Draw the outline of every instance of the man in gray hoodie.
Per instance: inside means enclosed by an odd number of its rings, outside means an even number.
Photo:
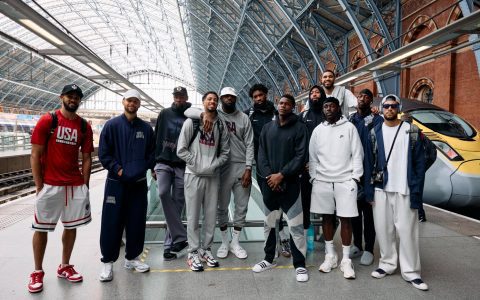
[[[184,178],[187,221],[187,236],[189,247],[189,252],[187,262],[192,271],[203,271],[203,266],[201,259],[206,262],[209,267],[218,267],[219,263],[213,256],[210,248],[213,242],[216,219],[220,176],[220,167],[227,162],[230,150],[228,134],[223,121],[219,118],[217,113],[218,95],[214,92],[208,92],[203,95],[202,100],[204,108],[204,114],[213,119],[213,128],[209,131],[204,130],[202,123],[188,119],[184,122],[179,138],[177,148],[177,156],[186,162],[185,179]],[[203,246],[200,245],[199,217],[202,206],[204,215],[203,226],[204,235]]]
[[[217,251],[217,257],[222,258],[226,258],[230,250],[237,258],[244,259],[247,257],[247,252],[239,243],[239,236],[244,225],[247,212],[251,188],[252,176],[252,166],[254,158],[254,151],[253,132],[252,125],[248,116],[236,108],[236,100],[237,94],[234,88],[230,87],[224,87],[221,91],[220,95],[221,101],[221,110],[218,110],[219,116],[226,124],[226,129],[229,133],[230,149],[230,156],[228,162],[221,167],[221,183],[219,192],[218,209],[218,221],[220,228],[222,240],[222,244]],[[232,192],[234,197],[234,206],[233,221],[234,227],[232,231],[232,241],[229,242],[227,227],[229,219],[228,210]],[[185,115],[190,118],[197,119],[201,118],[205,121],[210,121],[204,113],[200,109],[194,108],[190,108],[185,111]]]

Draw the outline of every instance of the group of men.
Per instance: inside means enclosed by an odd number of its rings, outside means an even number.
[[[420,276],[417,211],[421,206],[425,166],[424,147],[411,141],[412,124],[398,120],[402,101],[392,94],[384,97],[379,108],[372,108],[373,94],[367,89],[361,91],[357,99],[348,89],[334,85],[335,73],[327,69],[322,76],[322,86],[315,85],[310,89],[307,110],[298,115],[294,113],[296,104],[293,96],[286,94],[279,99],[276,109],[267,98],[268,89],[262,84],[253,85],[249,94],[253,101],[252,107],[243,112],[236,109],[237,93],[232,87],[224,87],[219,95],[211,90],[202,96],[203,109],[191,108],[185,87],[174,87],[172,107],[160,111],[154,132],[150,125],[137,117],[141,96],[136,90],[128,90],[123,96],[124,114],[107,121],[101,133],[98,155],[102,164],[108,171],[105,187],[100,241],[102,268],[99,281],[111,281],[113,277],[113,264],[118,258],[124,231],[126,240],[124,267],[141,272],[149,271],[150,267],[139,258],[143,250],[147,204],[146,172],[152,169],[167,222],[163,256],[165,260],[175,260],[187,253],[187,263],[192,271],[204,271],[204,265],[217,268],[219,264],[212,251],[214,231],[218,219],[222,242],[216,253],[217,258],[225,258],[230,253],[243,260],[249,254],[240,244],[240,236],[245,223],[252,182],[252,168],[256,168],[256,178],[263,196],[264,207],[265,257],[251,269],[256,273],[274,268],[277,255],[277,226],[283,217],[288,225],[282,249],[292,256],[297,282],[309,281],[305,264],[306,250],[306,231],[310,226],[310,213],[322,214],[322,228],[325,241],[325,259],[318,270],[327,273],[338,266],[338,257],[333,244],[336,216],[340,219],[343,257],[339,268],[347,279],[356,278],[351,257],[362,255],[361,264],[372,265],[375,231],[380,248],[379,266],[371,275],[376,278],[382,278],[396,270],[399,255],[402,277],[421,290],[429,289]],[[93,147],[91,127],[75,113],[84,94],[77,85],[66,85],[61,94],[62,106],[59,111],[42,116],[32,136],[32,169],[37,189],[33,242],[35,270],[30,276],[29,292],[39,292],[44,288],[42,263],[49,231],[53,231],[60,216],[64,225],[62,261],[56,275],[72,282],[82,281],[82,277],[69,262],[75,240],[75,228],[91,221],[88,188]],[[228,232],[228,210],[233,192],[233,229]],[[82,173],[78,169],[78,149],[82,151]],[[396,231],[400,238],[400,252],[396,250]],[[186,229],[181,219],[185,210],[187,221]],[[204,237],[200,237],[200,215]]]

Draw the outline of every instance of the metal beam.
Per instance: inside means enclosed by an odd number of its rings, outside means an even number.
[[[286,58],[274,42],[269,39],[269,38],[261,29],[256,23],[249,15],[247,12],[246,15],[250,22],[255,28],[256,29],[256,33],[259,33],[262,38],[268,42],[271,48],[273,48],[282,61],[286,66],[294,81],[298,89],[300,90],[301,88],[300,84],[298,80],[298,77]],[[289,80],[287,75],[286,79]],[[296,89],[291,89],[294,90]]]
[[[365,2],[372,12],[377,21],[378,24],[381,32],[386,41],[387,46],[390,52],[392,52],[397,49],[396,48],[393,42],[392,38],[384,20],[383,19],[381,14],[378,8],[373,0],[365,0]]]
[[[330,39],[316,18],[317,17],[312,17],[314,18],[310,18],[316,26],[320,35],[330,51],[336,62],[338,66],[342,69],[344,68],[344,67]]]
[[[368,62],[372,62],[373,60],[372,55],[373,51],[371,46],[368,40],[365,35],[361,25],[352,10],[347,0],[338,0],[338,1],[344,10],[347,16],[355,30],[365,52]],[[385,90],[383,82],[377,78],[379,74],[377,71],[373,71],[373,72],[377,86],[378,93],[383,95]]]
[[[315,61],[322,72],[325,70],[325,67],[321,61],[315,47],[312,44],[310,40],[306,36],[294,17],[292,17],[288,11],[285,8],[278,0],[273,0],[294,27],[298,33],[309,49]],[[309,7],[316,1],[310,0],[308,4],[305,6]]]
[[[307,75],[309,82],[310,80],[311,85],[314,85],[315,83],[311,75],[309,70],[300,54],[293,44],[291,40],[287,40],[288,45],[292,48],[294,52],[297,56],[302,66],[302,67]]]
[[[235,33],[230,50],[222,77],[222,79],[219,87],[218,90],[220,90],[223,84],[224,79],[227,72],[230,61],[232,57],[235,46],[239,37],[240,30],[243,24],[245,17],[246,12],[250,2],[250,0],[246,0],[244,3],[241,14],[240,19],[238,23],[236,32]],[[240,59],[240,60],[244,61],[241,59]]]
[[[459,4],[461,10],[464,17],[466,17],[470,15],[474,12],[473,9],[473,5],[471,1],[472,0],[461,0]],[[480,75],[480,44],[476,44],[472,46],[472,49],[474,53],[476,59],[477,65],[478,74]],[[470,34],[469,37],[469,41],[471,42],[475,41],[479,39],[479,34]]]

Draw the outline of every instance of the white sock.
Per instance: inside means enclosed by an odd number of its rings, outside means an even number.
[[[228,235],[228,230],[224,230],[226,231],[221,231],[221,234],[222,244],[227,245],[229,244]]]
[[[342,249],[343,255],[342,261],[344,259],[349,259],[350,251],[351,246],[350,245],[348,246],[342,245]]]
[[[242,231],[233,230],[232,233],[232,239],[231,243],[235,245],[239,244],[239,236],[241,232]]]
[[[333,240],[329,241],[325,241],[325,250],[327,254],[335,255],[335,251],[333,243]]]

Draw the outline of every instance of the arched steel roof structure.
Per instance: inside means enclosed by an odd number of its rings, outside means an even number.
[[[211,90],[218,91],[224,86],[233,86],[239,91],[239,107],[244,108],[249,105],[248,89],[257,82],[265,83],[270,90],[270,97],[277,97],[286,91],[298,96],[319,81],[320,74],[326,69],[334,69],[342,81],[367,74],[375,81],[379,94],[398,89],[398,71],[386,74],[374,63],[395,52],[397,58],[409,53],[402,52],[402,35],[400,25],[402,1],[398,0],[144,0],[23,0],[25,4],[77,43],[77,47],[91,53],[98,58],[96,67],[89,65],[75,49],[65,50],[52,39],[20,20],[7,8],[15,0],[0,0],[0,10],[10,18],[1,15],[0,60],[1,69],[0,104],[16,94],[31,98],[24,103],[33,107],[50,108],[56,102],[48,95],[58,91],[58,87],[69,81],[81,80],[91,93],[102,85],[118,92],[126,88],[128,75],[146,71],[181,79],[186,85],[193,86],[200,92]],[[471,0],[461,0],[452,4],[460,6],[463,15],[478,19],[474,11],[477,4]],[[480,57],[475,25],[465,32],[453,31],[456,35],[469,34],[478,62]],[[364,59],[369,68],[358,68],[349,51],[355,47],[359,59]],[[103,74],[102,67],[112,67],[117,76]],[[151,110],[158,110],[159,106],[149,103]],[[49,80],[38,80],[47,72]],[[47,66],[46,61],[52,61],[52,66]],[[18,103],[24,101],[14,97]]]

